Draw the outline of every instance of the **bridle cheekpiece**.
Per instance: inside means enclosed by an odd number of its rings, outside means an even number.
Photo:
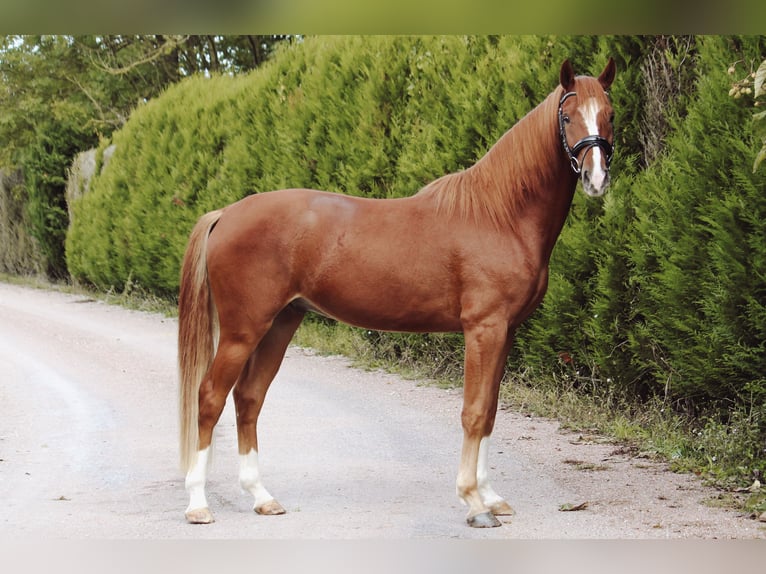
[[[567,140],[565,126],[568,120],[564,115],[563,110],[563,106],[565,102],[569,97],[576,96],[576,92],[567,92],[561,97],[558,109],[558,117],[560,134],[563,146],[574,172],[579,175],[582,168],[581,164],[577,158],[582,150],[586,150],[584,157],[591,148],[598,147],[602,150],[605,156],[605,161],[607,169],[609,168],[614,150],[614,143],[609,143],[607,139],[597,134],[585,136],[570,148]]]

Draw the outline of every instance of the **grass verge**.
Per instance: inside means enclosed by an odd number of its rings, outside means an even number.
[[[134,310],[157,313],[170,317],[177,315],[177,301],[157,296],[151,293],[130,279],[120,288],[111,287],[107,290],[99,290],[94,287],[62,281],[55,282],[36,276],[17,276],[0,272],[0,282],[39,289],[52,290],[77,295]]]

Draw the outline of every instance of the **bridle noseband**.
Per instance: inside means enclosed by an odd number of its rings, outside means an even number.
[[[584,148],[586,150],[585,155],[592,147],[598,147],[604,152],[606,167],[609,169],[614,149],[614,143],[609,143],[607,139],[599,135],[589,135],[582,138],[572,147],[569,146],[566,135],[563,108],[564,103],[569,97],[576,96],[576,92],[567,92],[561,98],[558,109],[558,117],[561,140],[565,151],[570,161],[572,168],[576,174],[580,175],[582,167],[577,157]]]

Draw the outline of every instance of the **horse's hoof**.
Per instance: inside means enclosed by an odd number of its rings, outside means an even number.
[[[474,528],[489,528],[501,526],[501,522],[497,519],[493,513],[489,511],[485,511],[476,515],[467,517],[467,521],[468,525]]]
[[[193,524],[207,524],[215,522],[209,509],[206,507],[202,508],[191,510],[186,511],[185,515],[188,523]]]
[[[506,501],[502,500],[495,503],[490,506],[490,510],[493,515],[498,516],[511,516],[515,514],[515,511]]]
[[[285,509],[275,500],[272,499],[258,507],[254,508],[255,512],[261,515],[280,515],[286,513]]]

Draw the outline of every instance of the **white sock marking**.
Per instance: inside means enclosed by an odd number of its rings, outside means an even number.
[[[188,473],[185,480],[185,487],[190,497],[190,501],[186,512],[208,507],[205,494],[205,487],[209,461],[210,447],[198,452],[195,464]]]
[[[503,500],[493,489],[489,483],[488,476],[489,467],[488,460],[490,437],[483,437],[480,443],[479,450],[477,470],[477,476],[478,490],[482,500],[487,507]]]
[[[258,459],[258,454],[255,449],[251,449],[249,453],[245,455],[240,455],[240,472],[239,476],[241,487],[247,492],[251,493],[254,497],[254,508],[256,509],[274,499],[263,485],[260,478]]]

